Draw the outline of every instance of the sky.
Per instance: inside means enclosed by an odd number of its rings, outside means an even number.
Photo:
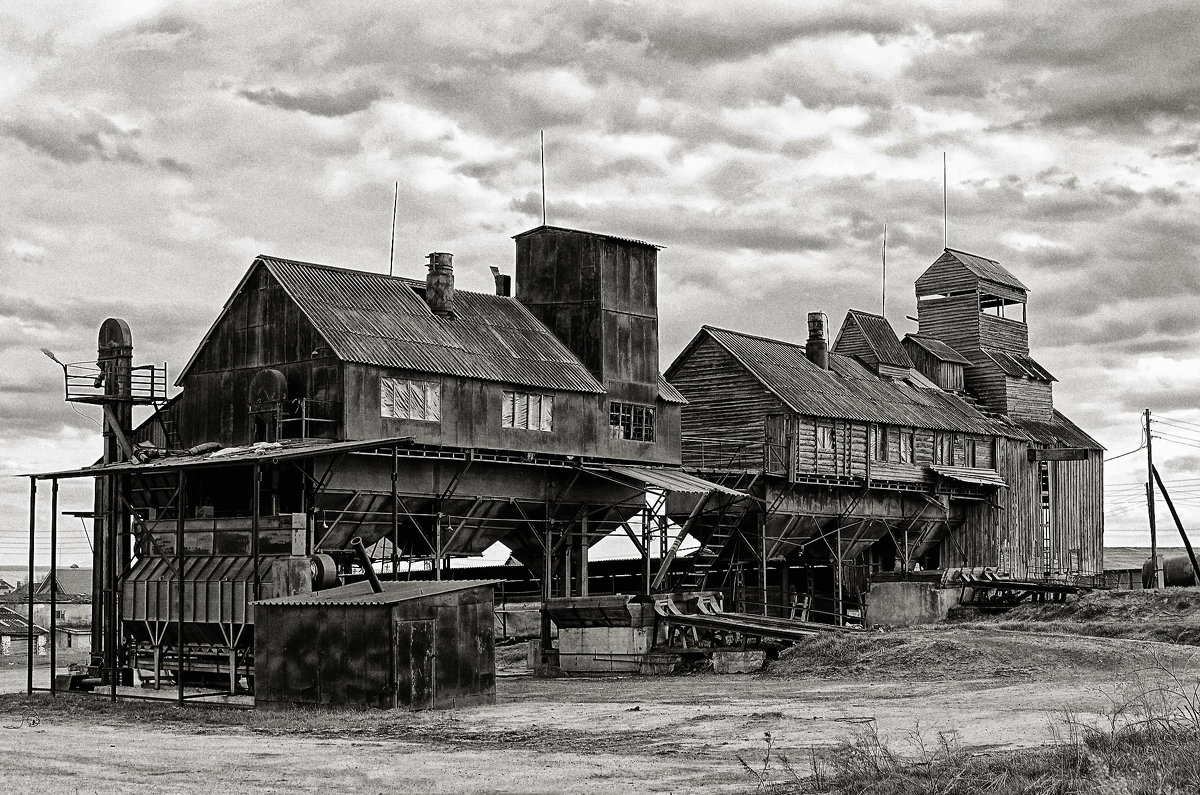
[[[881,311],[883,228],[887,227],[887,316],[899,334],[915,331],[913,282],[943,249],[943,155],[949,246],[998,260],[1030,288],[1029,323],[1034,358],[1056,375],[1055,405],[1107,447],[1107,544],[1148,545],[1143,485],[1140,412],[1154,412],[1154,455],[1187,525],[1200,519],[1200,195],[1200,51],[1194,46],[1200,7],[1195,3],[1059,2],[513,2],[90,2],[43,0],[0,8],[0,362],[0,565],[26,555],[29,483],[13,475],[87,465],[100,451],[97,409],[62,402],[61,371],[38,351],[46,346],[66,362],[94,358],[97,329],[106,316],[123,317],[133,329],[136,362],[164,362],[176,374],[257,254],[387,272],[394,185],[398,184],[395,272],[420,278],[429,251],[453,252],[459,288],[491,291],[490,264],[512,273],[515,235],[541,223],[539,135],[544,130],[548,223],[655,242],[659,255],[661,353],[664,370],[703,323],[802,342],[807,311],[826,311],[836,329],[848,308]],[[78,519],[63,518],[63,559],[88,561],[88,529]],[[87,510],[90,501],[85,481],[63,481],[62,509]],[[1179,542],[1160,503],[1161,539]]]

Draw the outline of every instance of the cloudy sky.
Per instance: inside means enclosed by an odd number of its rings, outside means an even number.
[[[1118,456],[1140,446],[1139,412],[1147,407],[1171,421],[1154,447],[1165,476],[1176,483],[1186,521],[1200,520],[1200,273],[1195,262],[1200,240],[1200,57],[1194,44],[1200,10],[1194,3],[1060,2],[668,2],[379,3],[85,2],[45,0],[0,10],[0,285],[0,564],[23,554],[28,486],[11,474],[87,464],[98,452],[97,411],[61,401],[61,372],[37,351],[48,346],[66,361],[94,356],[97,327],[110,314],[126,318],[134,331],[136,361],[166,361],[177,373],[256,253],[386,272],[394,185],[398,181],[397,272],[420,277],[428,251],[453,251],[460,287],[490,290],[489,264],[512,270],[512,235],[540,223],[538,134],[545,130],[549,222],[659,243],[663,368],[703,323],[802,341],[805,312],[824,309],[838,324],[848,307],[879,311],[881,232],[888,228],[888,315],[899,333],[915,330],[912,282],[942,249],[942,156],[948,157],[949,245],[999,260],[1032,288],[1029,311],[1034,356],[1057,376],[1055,404]],[[1109,463],[1108,544],[1149,543],[1139,492],[1145,461],[1139,453]],[[85,531],[74,519],[64,529],[67,555],[87,560]],[[82,483],[67,483],[64,508],[88,508]]]

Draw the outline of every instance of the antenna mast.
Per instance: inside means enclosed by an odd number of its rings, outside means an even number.
[[[540,151],[541,171],[542,225],[546,226],[546,202],[545,179],[545,166],[544,143],[544,130],[539,131]]]
[[[395,185],[393,211],[392,215],[391,238],[389,256],[389,276],[393,276],[394,258],[394,250],[395,234],[396,218],[398,206],[398,180]]]
[[[947,193],[947,178],[946,153],[943,151],[943,200],[944,222],[944,248],[948,248],[948,216]]]
[[[883,231],[882,254],[882,290],[881,315],[886,317],[886,255],[887,233],[887,226],[884,222]]]

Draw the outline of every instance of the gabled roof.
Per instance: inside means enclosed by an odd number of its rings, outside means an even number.
[[[905,341],[910,341],[941,361],[966,365],[970,365],[971,361],[940,340],[910,333],[905,336]]]
[[[916,384],[929,382],[904,379],[882,379],[854,359],[834,353],[829,354],[830,370],[822,370],[809,360],[802,345],[705,326],[667,371],[669,377],[705,337],[710,338],[725,349],[768,389],[793,410],[807,416],[873,422],[970,433],[1012,435],[1010,429],[984,415],[962,397],[941,390]]]
[[[839,333],[833,349],[839,353],[855,355],[851,350],[842,351],[840,347],[856,329],[861,333],[861,339],[870,352],[871,364],[881,364],[908,369],[913,367],[912,361],[901,345],[888,321],[882,316],[857,310],[849,310]]]
[[[1007,419],[1030,436],[1033,440],[1047,445],[1089,449],[1094,450],[1105,450],[1103,446],[1056,409],[1054,409],[1050,420],[1037,420],[1014,415]]]
[[[602,394],[605,389],[584,365],[514,297],[455,290],[456,319],[434,315],[418,290],[424,291],[424,282],[376,273],[339,268],[259,255],[229,300],[212,328],[221,322],[255,269],[264,266],[286,291],[339,360],[383,367],[447,375],[539,388]],[[180,383],[204,346],[203,342],[176,381]]]
[[[27,635],[30,626],[27,616],[23,616],[14,610],[0,606],[0,635],[13,636]],[[48,633],[41,625],[33,624],[35,635],[43,635]]]
[[[943,251],[952,257],[963,265],[973,274],[982,279],[1022,290],[1028,291],[1027,287],[997,261],[951,248],[947,248]]]

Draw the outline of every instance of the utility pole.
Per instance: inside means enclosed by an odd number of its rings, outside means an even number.
[[[1157,547],[1154,490],[1154,469],[1152,452],[1151,411],[1147,408],[1144,412],[1144,429],[1147,453],[1147,478],[1146,489],[1148,516],[1151,544],[1151,557],[1153,569],[1153,575],[1152,580],[1156,588],[1164,588],[1162,568],[1160,564]]]

